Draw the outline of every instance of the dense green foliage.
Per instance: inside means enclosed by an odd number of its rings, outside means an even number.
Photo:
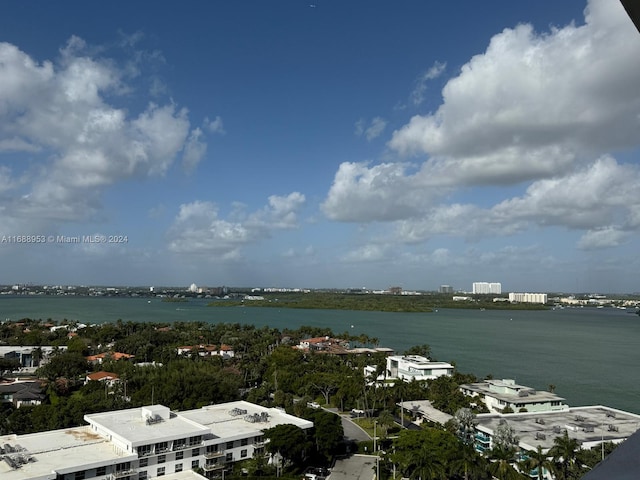
[[[364,365],[377,365],[376,376],[385,370],[385,353],[333,355],[291,348],[305,338],[335,335],[328,329],[307,327],[286,331],[235,324],[178,323],[170,325],[163,324],[120,322],[80,328],[70,321],[67,326],[77,331],[72,337],[66,329],[51,331],[47,322],[25,319],[0,324],[0,343],[14,345],[34,345],[34,359],[43,355],[39,346],[52,345],[60,347],[49,361],[36,371],[45,386],[46,399],[42,405],[17,409],[5,404],[0,407],[0,434],[27,433],[82,425],[85,414],[152,404],[163,404],[174,410],[183,410],[242,398],[261,405],[283,407],[290,413],[313,421],[315,427],[307,434],[296,427],[286,426],[266,431],[268,449],[279,452],[291,464],[327,464],[333,456],[344,451],[342,423],[337,415],[308,406],[312,401],[345,412],[356,409],[366,412],[365,428],[376,426],[379,443],[386,453],[382,454],[380,466],[383,478],[389,478],[394,468],[405,477],[427,479],[489,479],[492,473],[496,478],[523,478],[514,465],[522,472],[542,466],[553,471],[558,479],[577,479],[586,466],[592,467],[601,458],[601,450],[583,451],[569,438],[559,436],[550,452],[531,452],[525,463],[516,464],[516,441],[506,429],[489,459],[478,455],[470,445],[460,412],[464,412],[467,424],[472,425],[474,414],[486,411],[482,404],[473,407],[459,389],[460,384],[478,381],[474,376],[456,372],[451,376],[423,382],[397,382],[383,387],[364,377]],[[402,430],[393,421],[395,415],[405,425],[414,412],[398,410],[398,402],[429,399],[434,407],[461,418],[443,428],[427,424],[419,431]],[[197,348],[188,354],[178,355],[178,346],[231,345],[235,353],[233,357],[207,356]],[[86,374],[99,370],[115,373],[121,380],[112,387],[97,381],[85,382]],[[134,360],[106,358],[102,365],[90,364],[84,356],[103,352],[120,352],[135,356]],[[275,475],[273,469],[257,458],[246,461],[246,469],[255,475]],[[377,339],[363,335],[352,337],[345,333],[336,336],[362,345],[377,344]],[[404,353],[430,355],[430,345],[417,345]],[[16,367],[15,361],[3,361],[0,367],[6,376]],[[606,445],[606,454],[614,448]]]
[[[436,308],[535,310],[547,308],[543,305],[529,304],[512,304],[508,302],[493,302],[493,297],[485,295],[474,295],[471,301],[453,301],[451,295],[434,294],[414,295],[390,295],[311,292],[309,293],[290,293],[268,294],[263,295],[264,300],[217,300],[207,305],[217,307],[236,307],[241,306],[312,309],[352,310],[367,311],[398,312],[431,312]]]

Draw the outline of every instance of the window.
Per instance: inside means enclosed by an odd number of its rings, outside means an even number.
[[[106,466],[101,466],[103,467],[98,467],[96,470],[96,476],[100,477],[101,476],[105,476],[106,474]]]
[[[157,476],[164,476],[165,474],[165,467],[158,467],[157,472]]]
[[[173,441],[173,448],[174,450],[178,450],[185,447],[187,443],[187,440],[185,439],[178,439]]]
[[[192,469],[200,467],[199,466],[199,461],[197,460],[193,460],[191,466]]]
[[[121,472],[130,470],[131,466],[130,462],[124,462],[126,463],[121,463],[116,465],[116,472]]]
[[[228,462],[232,462],[233,460],[233,454],[231,453],[227,453],[226,456],[225,460],[228,464]]]
[[[158,457],[158,462],[159,464],[167,462],[166,461],[166,455],[161,455],[159,456]]]
[[[143,458],[139,460],[139,467],[144,467],[148,466],[148,458]]]
[[[176,464],[175,468],[175,472],[181,472],[183,469],[183,464],[181,463],[177,464]]]
[[[155,444],[155,454],[162,453],[168,450],[168,442],[160,442]]]
[[[139,480],[147,480],[148,476],[147,471],[140,471],[139,474]]]
[[[230,449],[234,447],[234,442],[232,441],[228,442],[227,441],[226,448],[229,449]]]
[[[248,438],[245,438],[241,439],[241,446],[245,446],[248,445]]]
[[[85,471],[80,471],[82,472],[76,472],[75,475],[74,480],[84,480],[85,478]]]
[[[142,445],[137,448],[137,452],[139,457],[146,456],[151,454],[152,446],[150,445]]]
[[[243,449],[242,451],[241,449],[241,458],[246,458],[247,456],[247,449]]]
[[[184,458],[184,452],[182,451],[180,451],[176,453],[176,457],[175,455],[176,460],[180,460]]]
[[[192,451],[192,456],[195,457],[200,455],[200,449],[198,448],[194,448]]]

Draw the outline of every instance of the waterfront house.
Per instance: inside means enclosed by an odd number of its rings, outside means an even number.
[[[489,379],[481,382],[460,385],[460,389],[463,394],[483,401],[490,412],[501,413],[506,409],[515,412],[538,412],[567,410],[569,406],[565,403],[565,399],[551,392],[536,390],[530,387],[516,384],[514,379]]]

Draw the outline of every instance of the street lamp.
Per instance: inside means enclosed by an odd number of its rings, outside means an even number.
[[[373,444],[373,448],[374,452],[377,452],[376,445],[376,437],[377,439],[376,432],[377,420],[374,420],[374,429]]]

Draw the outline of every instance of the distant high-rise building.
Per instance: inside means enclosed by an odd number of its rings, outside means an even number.
[[[501,294],[502,292],[501,283],[495,282],[491,283],[487,282],[474,282],[472,288],[472,292],[475,294]]]
[[[519,293],[513,292],[509,294],[509,302],[528,303],[535,303],[546,304],[548,300],[548,295],[541,293]]]
[[[452,293],[453,293],[453,287],[452,287],[449,285],[441,285],[439,288],[439,293],[447,294]]]

